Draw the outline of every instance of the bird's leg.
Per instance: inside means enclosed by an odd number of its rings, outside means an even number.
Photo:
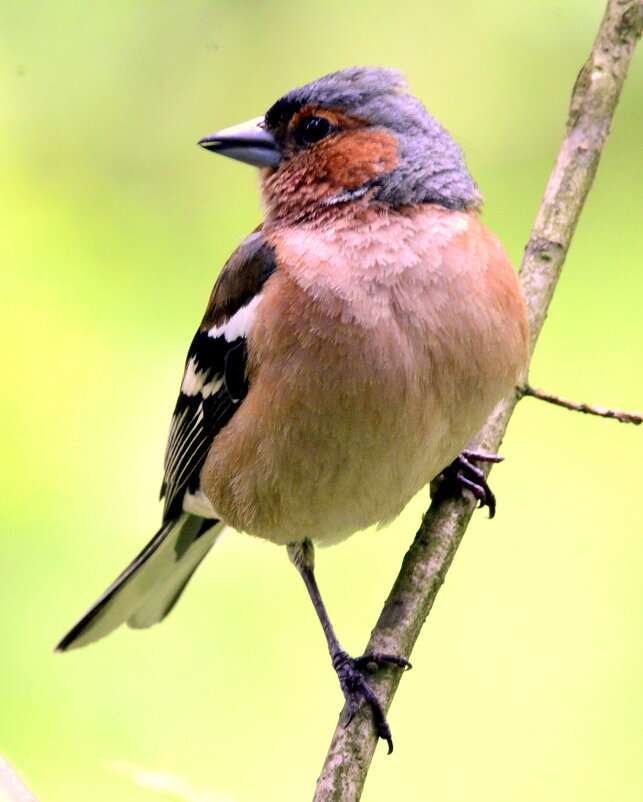
[[[481,507],[487,506],[489,510],[489,518],[494,518],[496,507],[496,498],[489,486],[483,472],[473,463],[478,462],[497,463],[502,461],[503,457],[481,453],[469,450],[463,450],[459,456],[431,483],[431,496],[436,499],[458,493],[464,488],[471,492]]]
[[[378,736],[387,741],[390,753],[393,748],[391,733],[385,714],[375,693],[366,680],[362,673],[372,665],[391,664],[406,669],[412,666],[405,657],[380,653],[369,653],[357,658],[350,657],[342,648],[336,636],[321,596],[314,573],[314,546],[308,539],[291,544],[287,547],[289,558],[297,568],[305,584],[325,634],[333,666],[338,676],[341,688],[347,702],[348,716],[347,725],[351,721],[358,709],[361,701],[365,700],[371,709]]]

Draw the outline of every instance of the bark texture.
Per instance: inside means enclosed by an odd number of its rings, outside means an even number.
[[[573,90],[565,135],[525,252],[520,271],[520,282],[527,304],[531,330],[530,348],[532,353],[545,320],[570,243],[596,172],[633,53],[643,26],[643,0],[609,0],[597,37],[588,59],[580,71]],[[414,542],[405,556],[398,576],[364,652],[383,652],[409,656],[441,586],[472,515],[474,502],[459,498],[432,504],[424,517]],[[358,802],[377,742],[369,710],[362,709],[348,727],[344,726],[344,710],[340,716],[316,789],[313,802]],[[479,435],[475,447],[495,454],[502,441],[507,425],[521,394],[515,396],[494,412]],[[383,669],[369,680],[385,710],[389,708],[402,674],[400,669]]]

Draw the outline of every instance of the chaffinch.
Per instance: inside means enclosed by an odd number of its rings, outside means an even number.
[[[145,628],[166,617],[225,525],[285,546],[313,599],[350,712],[364,699],[371,706],[378,734],[392,744],[385,716],[361,670],[368,661],[409,665],[403,656],[377,654],[351,659],[339,644],[323,604],[313,570],[313,545],[338,543],[356,531],[391,522],[415,494],[437,476],[469,488],[493,513],[495,500],[475,462],[485,456],[463,451],[499,400],[511,393],[526,363],[528,335],[526,311],[508,255],[498,240],[477,218],[482,199],[459,148],[447,132],[408,91],[400,71],[357,67],[333,73],[284,95],[261,117],[201,139],[202,147],[259,167],[266,220],[233,253],[217,280],[201,324],[190,346],[165,456],[163,525],[153,539],[58,645],[59,651],[82,646],[103,637],[122,623]]]

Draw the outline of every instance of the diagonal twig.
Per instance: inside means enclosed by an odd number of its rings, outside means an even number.
[[[530,349],[532,353],[544,322],[577,223],[593,181],[636,43],[643,27],[643,0],[609,0],[590,56],[580,72],[573,90],[565,135],[525,252],[520,271],[520,282],[527,304],[531,330]],[[433,503],[425,515],[414,542],[405,556],[399,574],[381,613],[365,651],[409,655],[441,586],[472,515],[475,502],[462,498]],[[347,728],[341,715],[317,784],[313,802],[357,802],[360,798],[377,740],[369,712],[362,710]],[[492,453],[498,450],[510,418],[522,393],[518,393],[496,409],[477,438],[477,447]],[[389,708],[402,674],[400,669],[388,669],[369,679],[385,710]]]
[[[643,414],[631,411],[619,410],[607,408],[600,405],[589,404],[582,402],[575,402],[533,387],[529,385],[526,385],[520,389],[522,396],[529,396],[552,404],[570,410],[601,417],[613,419],[626,423],[632,423],[637,426],[643,423]]]

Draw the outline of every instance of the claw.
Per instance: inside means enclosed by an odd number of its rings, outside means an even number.
[[[366,670],[368,671],[370,666],[374,664],[377,667],[383,663],[395,665],[409,671],[413,667],[407,658],[400,656],[377,652],[372,653],[367,653],[357,658],[353,658],[354,664],[357,669],[361,671]]]
[[[440,475],[434,482],[432,487],[434,496],[441,496],[456,492],[464,487],[470,491],[478,503],[477,506],[482,507],[487,506],[489,510],[489,518],[494,518],[496,509],[496,499],[487,482],[484,472],[474,464],[474,462],[493,463],[501,462],[504,458],[497,455],[485,454],[465,449]]]
[[[388,755],[393,751],[393,745],[390,727],[378,698],[373,690],[364,677],[362,672],[368,670],[371,665],[391,664],[407,670],[411,668],[410,662],[405,658],[400,656],[381,653],[368,653],[357,658],[353,658],[343,651],[338,651],[332,658],[333,666],[337,672],[339,681],[347,703],[348,714],[345,726],[349,725],[359,708],[360,699],[366,701],[370,708],[378,737],[386,741],[388,745]]]
[[[466,449],[461,452],[462,456],[466,458],[467,461],[484,462],[495,464],[504,461],[504,457],[497,455],[478,452]]]

